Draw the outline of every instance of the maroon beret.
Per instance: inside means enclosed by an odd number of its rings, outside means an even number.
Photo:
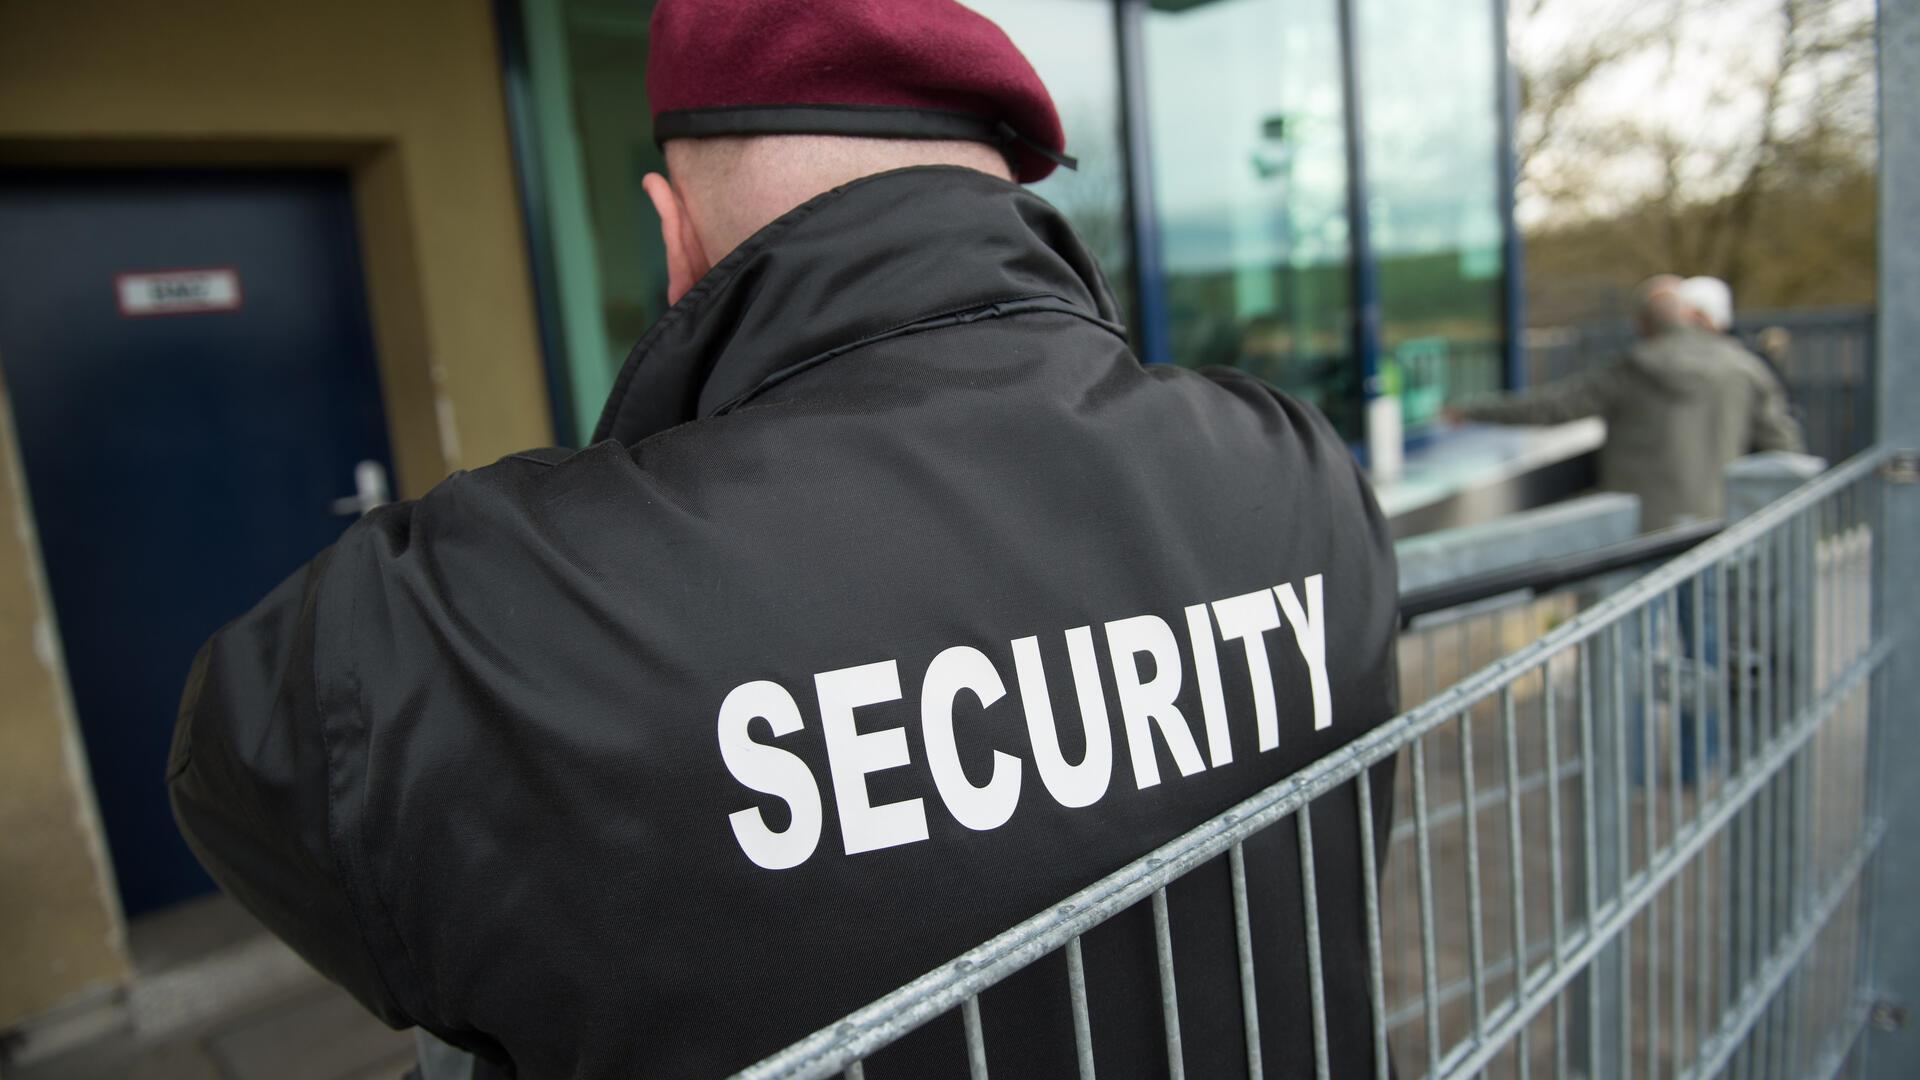
[[[896,138],[961,139],[994,144],[1006,153],[1020,182],[1035,182],[1072,160],[1064,156],[1064,134],[1050,94],[1026,58],[996,24],[953,0],[660,0],[652,17],[647,87],[653,112],[655,139],[774,134],[821,134]]]

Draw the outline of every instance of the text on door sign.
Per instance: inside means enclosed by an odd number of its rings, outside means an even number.
[[[208,268],[120,274],[114,278],[121,315],[133,317],[237,310],[241,307],[242,293],[237,271],[231,268]]]

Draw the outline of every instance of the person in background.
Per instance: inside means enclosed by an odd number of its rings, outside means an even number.
[[[1677,290],[1682,300],[1687,304],[1696,323],[1745,346],[1733,332],[1735,311],[1732,289],[1723,279],[1707,276],[1695,276],[1682,281]],[[1779,378],[1790,347],[1790,332],[1780,327],[1771,327],[1760,332],[1750,353],[1763,363],[1775,377]]]
[[[1789,413],[1784,388],[1766,365],[1729,337],[1705,327],[1683,295],[1681,278],[1662,274],[1636,289],[1636,320],[1640,341],[1620,359],[1524,392],[1473,402],[1449,411],[1452,420],[1545,426],[1598,416],[1607,422],[1607,437],[1599,455],[1599,487],[1640,497],[1642,529],[1655,530],[1686,522],[1718,519],[1724,513],[1722,471],[1734,459],[1755,451],[1804,449],[1801,430]]]
[[[1734,322],[1733,294],[1730,285],[1722,279],[1708,276],[1696,276],[1680,281],[1675,290],[1680,299],[1690,310],[1690,315],[1698,325],[1722,334],[1731,334]]]

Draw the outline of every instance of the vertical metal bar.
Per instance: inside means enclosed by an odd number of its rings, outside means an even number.
[[[1679,590],[1675,589],[1665,593],[1668,667],[1668,705],[1666,718],[1669,744],[1668,825],[1668,857],[1678,851],[1682,818],[1682,739],[1680,709],[1680,657],[1683,634],[1680,622]],[[1670,977],[1671,1014],[1668,1043],[1674,1071],[1678,1071],[1682,1055],[1684,1012],[1684,873],[1675,873],[1668,886],[1669,908],[1671,927],[1671,952],[1667,960]]]
[[[1803,510],[1790,520],[1794,575],[1790,593],[1793,613],[1792,686],[1790,718],[1796,723],[1807,714],[1812,704],[1813,636],[1816,620],[1815,583],[1816,561],[1811,512]],[[1795,755],[1790,774],[1794,791],[1788,863],[1790,924],[1797,928],[1805,914],[1809,825],[1813,810],[1811,784],[1815,744],[1809,741]],[[1806,991],[1807,979],[1802,971],[1792,979],[1788,1035],[1789,1068],[1796,1074],[1801,1071],[1807,1026]]]
[[[1679,593],[1677,589],[1665,594],[1666,612],[1668,675],[1667,711],[1666,715],[1669,748],[1668,807],[1668,846],[1677,849],[1682,829],[1682,787],[1683,759],[1681,712],[1681,643],[1683,636],[1680,620]]]
[[[1569,1051],[1568,1042],[1570,1037],[1567,995],[1564,990],[1555,995],[1553,1020],[1554,1026],[1554,1072],[1555,1080],[1565,1080],[1569,1075]]]
[[[1626,708],[1624,637],[1620,620],[1610,626],[1609,684],[1612,696],[1611,723],[1614,755],[1616,870],[1613,882],[1615,906],[1624,905],[1627,893],[1626,885],[1631,869],[1631,811],[1627,749],[1628,718]],[[1630,922],[1622,929],[1613,952],[1616,964],[1618,1024],[1617,1061],[1622,1077],[1629,1075],[1632,1043],[1631,958],[1632,935]]]
[[[1483,941],[1483,920],[1478,833],[1477,794],[1474,775],[1472,735],[1471,731],[1472,711],[1470,706],[1459,715],[1459,737],[1463,819],[1465,831],[1469,953],[1468,957],[1471,994],[1472,1031],[1476,1039],[1485,1032],[1486,1001]]]
[[[1805,914],[1805,868],[1801,866],[1806,850],[1806,818],[1810,810],[1808,784],[1810,746],[1804,746],[1795,757],[1793,768],[1793,782],[1795,791],[1789,863],[1792,878],[1789,895],[1790,925],[1797,930]],[[1790,1061],[1799,1061],[1806,1025],[1805,1008],[1801,1000],[1804,990],[1804,980],[1797,974],[1792,984],[1792,998],[1788,1036]],[[1797,1064],[1792,1067],[1796,1073],[1800,1068]]]
[[[1550,658],[1540,664],[1542,704],[1546,746],[1550,875],[1552,970],[1557,973],[1563,968],[1565,948],[1564,878],[1563,861],[1561,760],[1558,739],[1558,718]],[[1567,992],[1563,990],[1554,996],[1554,1073],[1556,1080],[1564,1080],[1568,1073],[1568,1041]]]
[[[1361,844],[1364,911],[1367,932],[1368,970],[1376,1080],[1389,1080],[1390,1070],[1386,1021],[1380,917],[1378,897],[1378,864],[1374,834],[1375,823],[1371,804],[1372,800],[1371,769],[1364,768],[1358,773],[1356,786]],[[1259,1080],[1259,1070],[1250,1069],[1250,1080]],[[1250,1055],[1250,1060],[1258,1062],[1257,1055]]]
[[[1558,734],[1558,716],[1549,660],[1539,665],[1542,681],[1543,713],[1548,764],[1547,779],[1549,848],[1551,855],[1550,867],[1551,927],[1553,950],[1553,968],[1557,971],[1563,966],[1565,939],[1562,800],[1561,761]]]
[[[1413,740],[1411,757],[1420,907],[1420,920],[1428,1076],[1437,1076],[1439,1072],[1441,1034],[1439,1026],[1436,940],[1432,883],[1429,816],[1426,793],[1425,736],[1418,736]]]
[[[1776,735],[1787,728],[1794,716],[1792,705],[1792,647],[1795,639],[1791,637],[1794,622],[1791,605],[1795,566],[1791,542],[1791,519],[1770,536],[1770,542],[1775,555],[1775,564],[1771,575],[1773,587],[1770,593],[1774,627],[1772,637],[1775,647],[1771,669],[1774,677],[1771,697]]]
[[[1501,704],[1505,752],[1505,781],[1507,808],[1512,941],[1514,978],[1513,1001],[1517,1007],[1524,1007],[1527,998],[1526,987],[1528,964],[1525,925],[1525,898],[1521,814],[1519,791],[1519,764],[1513,691],[1510,685],[1501,690]]]
[[[1250,1080],[1261,1080],[1263,1073],[1257,998],[1251,940],[1243,844],[1236,842],[1228,849],[1239,965],[1248,1076]],[[1367,895],[1370,943],[1377,957],[1377,900],[1370,888]],[[1370,851],[1373,839],[1363,824],[1362,835],[1363,850]],[[1370,884],[1373,875],[1369,854],[1364,872]],[[1382,1023],[1379,1005],[1375,1003],[1376,1028]],[[1363,769],[1360,780],[1364,785],[1366,774]]]
[[[1080,937],[1076,935],[1068,941],[1066,948],[1069,976],[1070,1000],[1072,1010],[1076,1055],[1080,1080],[1095,1080],[1095,1069],[1092,1047],[1084,961]]]
[[[1872,645],[1890,638],[1904,641],[1905,661],[1913,657],[1915,593],[1910,579],[1896,582],[1895,568],[1908,566],[1916,528],[1913,485],[1892,485],[1884,474],[1872,480],[1868,523],[1874,538],[1872,553],[1864,570],[1873,605],[1867,630]],[[1894,727],[1901,714],[1891,706],[1889,684],[1906,679],[1908,691],[1914,687],[1910,668],[1883,663],[1868,680],[1866,714],[1867,791],[1864,814],[1874,821],[1886,820],[1892,834],[1911,836],[1912,801],[1889,796],[1888,775],[1901,775],[1909,761],[1896,762],[1897,756],[1911,759],[1912,729],[1906,722]],[[1859,887],[1857,892],[1859,973],[1856,978],[1863,991],[1897,1000],[1913,1000],[1913,964],[1899,971],[1882,966],[1882,956],[1915,955],[1914,949],[1896,944],[1892,950],[1881,949],[1882,932],[1907,909],[1890,903],[1895,897],[1911,897],[1911,891],[1901,891],[1897,878],[1912,879],[1910,855],[1895,866],[1882,855]],[[1865,1033],[1859,1044],[1856,1075],[1869,1077],[1894,1073],[1902,1064],[1881,1068],[1874,1059],[1885,1045],[1876,1025]],[[1905,934],[1906,923],[1894,928],[1896,941]],[[1903,1066],[1912,1072],[1917,1064],[1909,1059]],[[1911,1037],[1904,1051],[1912,1057]]]
[[[1650,883],[1655,862],[1657,827],[1657,745],[1655,715],[1653,610],[1650,600],[1639,608],[1640,685],[1637,700],[1640,717],[1641,743],[1639,789],[1643,794],[1643,853],[1646,871]],[[1657,895],[1650,897],[1645,909],[1645,1018],[1646,1074],[1650,1079],[1658,1076],[1657,1058],[1660,1014],[1658,992],[1659,903]]]
[[[1592,649],[1588,641],[1578,644],[1578,722],[1581,746],[1584,834],[1583,852],[1585,936],[1591,943],[1597,932],[1598,897],[1597,872],[1597,826],[1596,756],[1594,745],[1592,679]],[[1598,1075],[1602,1044],[1601,1017],[1601,990],[1597,976],[1601,962],[1597,955],[1588,965],[1586,976],[1587,1004],[1587,1037],[1585,1071],[1588,1076]],[[1437,1069],[1430,1068],[1428,1076],[1436,1075]]]
[[[1732,619],[1734,588],[1738,588],[1730,559],[1715,564],[1715,633],[1718,637],[1715,664],[1718,717],[1715,722],[1726,735],[1726,744],[1721,752],[1726,762],[1726,778],[1720,782],[1720,794],[1726,794],[1726,785],[1738,772],[1738,733],[1734,728],[1734,653],[1741,650]],[[1720,880],[1720,903],[1716,904],[1715,920],[1718,942],[1718,979],[1715,984],[1718,1000],[1712,1017],[1717,1020],[1726,1015],[1734,1002],[1734,910],[1738,905],[1738,895],[1734,889],[1734,864],[1736,829],[1740,823],[1737,816],[1721,828],[1715,869]],[[1707,1024],[1708,1031],[1716,1024]]]
[[[1750,772],[1756,751],[1751,670],[1754,638],[1754,577],[1751,550],[1743,548],[1737,555],[1735,602],[1737,609],[1734,638],[1734,676],[1737,685],[1738,775],[1745,777]],[[1735,857],[1734,926],[1735,943],[1734,962],[1736,983],[1733,989],[1733,1001],[1738,1002],[1751,982],[1753,950],[1754,821],[1753,804],[1750,800],[1733,820]],[[1732,1071],[1735,1077],[1749,1077],[1751,1037],[1743,1039],[1732,1060]]]
[[[1624,636],[1620,622],[1610,625],[1609,683],[1611,694],[1610,725],[1613,731],[1612,746],[1614,753],[1615,804],[1619,828],[1615,830],[1616,872],[1611,882],[1616,903],[1624,899],[1626,882],[1631,872],[1631,805],[1627,751],[1628,720],[1624,665]]]
[[[1693,1036],[1690,1041],[1694,1059],[1697,1064],[1708,1032],[1711,1028],[1709,1006],[1711,986],[1711,970],[1709,959],[1708,897],[1712,847],[1708,845],[1699,851],[1693,862],[1695,903],[1693,936],[1695,968],[1694,1017]]]
[[[1707,594],[1706,583],[1713,570],[1708,568],[1695,575],[1688,584],[1692,597],[1692,647],[1689,659],[1694,678],[1693,696],[1694,706],[1693,720],[1695,811],[1695,827],[1706,812],[1708,775],[1708,731],[1709,717],[1707,700],[1710,677],[1707,659],[1710,653],[1717,658],[1719,647],[1709,649],[1707,645]]]
[[[1677,872],[1669,882],[1671,934],[1669,955],[1667,961],[1670,971],[1671,1016],[1668,1043],[1674,1069],[1677,1073],[1683,1053],[1685,1010],[1685,887],[1686,874]]]
[[[1754,681],[1756,724],[1761,734],[1755,745],[1756,752],[1770,745],[1775,733],[1773,729],[1772,695],[1773,589],[1772,544],[1763,541],[1756,545],[1756,647],[1753,662],[1758,669]]]
[[[856,1061],[849,1064],[844,1071],[843,1076],[843,1080],[864,1080],[864,1071],[863,1062]]]
[[[1184,1080],[1184,1066],[1171,943],[1166,891],[1164,887],[1155,890],[1152,899],[1152,907],[1168,1061],[1170,1077],[1174,1080]]]
[[[1771,746],[1777,734],[1772,725],[1773,607],[1774,578],[1771,542],[1761,541],[1756,546],[1756,604],[1757,644],[1754,658],[1755,672],[1756,751]],[[1774,792],[1776,776],[1761,787],[1756,797],[1755,835],[1757,872],[1753,890],[1756,913],[1756,953],[1753,970],[1758,973],[1772,957],[1775,925],[1771,905],[1777,822]],[[1771,1057],[1771,1026],[1763,1022],[1755,1026],[1753,1040],[1762,1073]]]
[[[1304,930],[1306,935],[1313,1039],[1317,1080],[1329,1080],[1330,1071],[1321,944],[1310,804],[1302,806],[1296,814],[1299,838],[1299,852],[1304,914]]]
[[[979,1014],[978,994],[966,998],[962,1008],[968,1058],[970,1080],[987,1080],[988,1076],[982,1027]]]

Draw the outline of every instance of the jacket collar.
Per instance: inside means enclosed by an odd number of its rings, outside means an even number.
[[[1115,302],[1097,265],[1058,210],[1023,188],[968,168],[939,166],[910,168],[869,176],[817,197],[771,223],[724,258],[643,336],[625,360],[593,437],[629,445],[678,424],[720,412],[769,383],[862,343],[926,321],[1033,301],[1080,315],[1122,334]]]

